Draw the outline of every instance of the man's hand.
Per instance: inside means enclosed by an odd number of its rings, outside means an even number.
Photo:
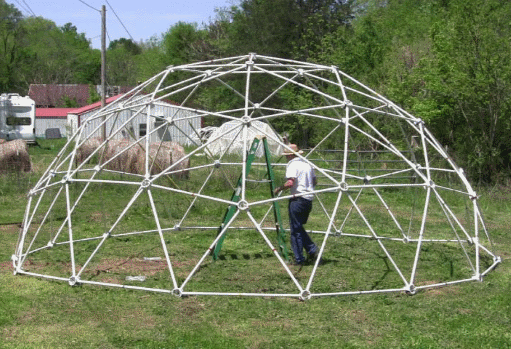
[[[275,188],[274,193],[276,195],[280,192],[284,190],[292,187],[294,183],[295,178],[290,178],[283,184],[285,185]]]

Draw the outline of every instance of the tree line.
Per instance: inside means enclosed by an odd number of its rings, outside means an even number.
[[[511,22],[508,18],[511,11],[511,2],[503,0],[239,0],[236,4],[218,9],[214,18],[203,24],[180,22],[170,26],[166,32],[138,43],[124,38],[110,42],[107,52],[107,78],[110,85],[136,85],[169,66],[253,52],[274,56],[336,66],[424,120],[429,128],[474,181],[489,183],[505,180],[510,175],[511,153]],[[39,17],[26,17],[14,6],[0,0],[0,91],[27,93],[29,84],[35,83],[58,84],[75,83],[96,85],[100,83],[100,54],[71,22],[59,28],[50,20]],[[215,108],[220,103],[229,104],[229,98],[220,89],[197,95],[194,103],[205,108]],[[312,133],[313,126],[297,119],[298,125],[282,125],[282,130],[311,142],[314,137],[300,137]],[[284,97],[283,104],[292,103]]]

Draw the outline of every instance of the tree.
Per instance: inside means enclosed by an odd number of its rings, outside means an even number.
[[[243,0],[238,7],[232,7],[231,12],[232,19],[231,34],[232,43],[239,53],[254,52],[278,56],[284,58],[307,59],[319,44],[322,37],[326,34],[333,31],[340,26],[346,26],[350,24],[352,18],[352,0]]]
[[[107,53],[107,79],[110,85],[133,86],[137,85],[137,63],[136,56],[141,54],[142,49],[130,39],[121,38],[121,39],[112,41],[109,46]]]
[[[482,182],[491,182],[497,180],[500,174],[511,167],[511,121],[508,115],[511,111],[511,27],[507,17],[511,10],[511,3],[494,0],[473,0],[469,2],[452,0],[449,7],[449,17],[442,23],[438,23],[431,29],[434,57],[424,62],[422,71],[425,81],[425,95],[416,103],[429,103],[432,108],[448,111],[443,114],[432,114],[436,117],[429,121],[437,126],[444,138],[448,138],[467,169],[471,177]]]
[[[122,46],[124,49],[132,55],[136,55],[141,54],[142,50],[139,45],[138,45],[131,39],[122,38],[111,41],[109,45],[108,50],[113,50]]]
[[[194,61],[193,51],[192,48],[194,43],[200,39],[201,34],[197,29],[197,25],[194,23],[189,23],[179,22],[172,26],[163,36],[162,46],[165,54],[166,60],[169,65],[180,65]]]
[[[16,73],[16,67],[23,58],[23,52],[19,44],[20,40],[23,35],[23,30],[20,24],[23,18],[22,13],[12,5],[8,4],[3,0],[0,0],[0,91],[19,92],[23,87],[22,82]]]
[[[83,33],[77,33],[76,27],[69,23],[60,28],[56,26],[54,22],[40,17],[31,17],[23,20],[23,27],[25,31],[23,46],[30,63],[28,67],[23,68],[21,73],[24,79],[28,83],[60,84],[79,83],[99,83],[100,73],[100,62],[99,51],[90,48],[90,44]]]
[[[160,72],[166,67],[165,56],[164,52],[161,46],[161,39],[155,36],[154,36],[149,39],[141,43],[140,45],[142,52],[141,54],[134,57],[134,59],[136,62],[137,72],[136,74],[138,81],[144,81],[148,79],[156,74]]]

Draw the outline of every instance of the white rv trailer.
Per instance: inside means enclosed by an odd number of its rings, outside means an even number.
[[[14,93],[4,94],[6,93],[0,95],[0,139],[12,140],[17,139],[22,139],[30,143],[35,143],[35,102],[27,96],[28,97],[22,97],[18,94]]]

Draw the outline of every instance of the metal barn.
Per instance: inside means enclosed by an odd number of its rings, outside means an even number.
[[[184,110],[175,105],[168,102],[159,101],[151,104],[150,113],[150,118],[147,117],[147,109],[143,108],[131,108],[119,111],[115,117],[108,121],[104,127],[101,126],[103,119],[97,116],[98,112],[101,108],[100,102],[78,109],[74,110],[68,114],[67,121],[72,135],[84,124],[86,124],[82,132],[81,138],[101,137],[104,131],[107,135],[115,133],[114,130],[121,129],[121,132],[117,132],[112,139],[139,139],[145,136],[148,130],[158,129],[150,137],[150,142],[156,142],[161,140],[168,141],[172,141],[184,145],[189,141],[189,136],[200,129],[202,117],[198,114],[190,110]],[[106,100],[107,106],[123,95],[117,95]],[[165,127],[166,120],[172,120],[172,127]],[[145,97],[139,102],[143,104]]]

